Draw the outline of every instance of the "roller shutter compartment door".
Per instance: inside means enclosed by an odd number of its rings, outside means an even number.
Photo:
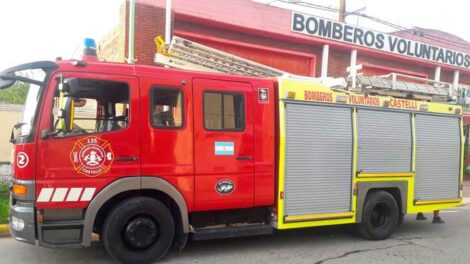
[[[411,117],[411,113],[358,109],[357,114],[358,152],[358,157],[357,170],[362,173],[389,173],[412,172],[412,138]]]
[[[437,116],[416,114],[416,164],[415,187],[415,200],[433,200],[454,199],[459,197],[460,173],[461,140],[460,127],[460,119],[456,117]]]
[[[352,127],[352,110],[348,108],[289,103],[285,107],[286,129],[285,138],[286,142],[285,153],[285,216],[296,216],[351,211],[352,181],[352,152],[353,148]]]

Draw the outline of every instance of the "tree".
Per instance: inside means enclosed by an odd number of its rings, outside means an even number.
[[[27,83],[20,82],[16,82],[13,86],[2,90],[0,90],[0,103],[15,104],[19,104],[24,105],[25,103],[29,87],[29,84]]]

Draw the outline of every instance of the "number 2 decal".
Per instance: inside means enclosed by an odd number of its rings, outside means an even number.
[[[23,152],[19,152],[17,155],[17,166],[20,168],[24,168],[28,165],[29,161],[29,158],[27,154]]]

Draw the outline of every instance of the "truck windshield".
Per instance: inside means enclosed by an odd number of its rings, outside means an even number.
[[[53,69],[54,69],[58,66],[52,62],[38,62],[34,63],[26,64],[11,68],[0,73],[0,89],[17,89],[21,94],[25,94],[24,109],[22,118],[13,128],[11,142],[14,143],[23,143],[30,142],[33,137],[34,128],[37,121],[37,115],[39,111],[39,105],[49,73]]]
[[[38,111],[38,103],[40,98],[41,92],[43,87],[39,85],[32,83],[21,83],[29,88],[28,90],[24,107],[24,111],[22,117],[22,119],[19,125],[15,126],[19,131],[15,134],[20,137],[30,137],[31,133],[34,123],[36,115]],[[32,70],[26,72],[29,74],[29,78],[43,82],[46,75],[44,71],[36,69],[37,70]]]

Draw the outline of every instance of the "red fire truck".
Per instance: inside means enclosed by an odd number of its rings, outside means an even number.
[[[17,240],[47,247],[89,246],[94,232],[98,235],[112,258],[121,263],[150,263],[162,257],[173,244],[182,249],[189,237],[196,240],[270,234],[273,230],[347,224],[366,239],[377,240],[388,238],[408,213],[429,212],[460,205],[462,198],[462,167],[463,139],[461,107],[457,105],[342,92],[308,80],[289,78],[257,78],[171,69],[161,67],[99,62],[89,59],[85,60],[35,62],[10,68],[0,74],[0,88],[6,88],[18,81],[30,84],[23,121],[14,127],[11,140],[14,145],[13,162],[14,173],[11,180],[10,225],[11,234]]]

